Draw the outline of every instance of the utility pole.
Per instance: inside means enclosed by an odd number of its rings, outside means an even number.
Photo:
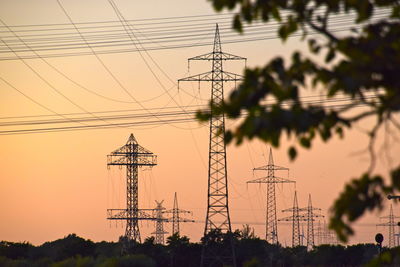
[[[180,209],[178,207],[177,193],[175,191],[174,200],[173,209],[164,211],[163,213],[166,214],[171,214],[172,212],[172,218],[167,218],[169,219],[167,220],[172,222],[172,235],[176,234],[180,235],[180,225],[179,227],[180,222],[194,222],[194,220],[181,217],[180,213],[181,214],[190,214],[193,212]]]
[[[392,203],[390,206],[390,212],[388,216],[379,217],[382,219],[389,219],[389,221],[385,223],[377,224],[377,226],[384,226],[388,227],[388,233],[389,245],[388,243],[389,248],[391,248],[395,246],[395,226],[399,225],[393,221],[396,218],[400,218],[400,217],[396,216],[394,216],[393,212]]]
[[[267,196],[266,219],[266,241],[271,244],[278,244],[278,231],[277,226],[276,203],[275,188],[275,184],[280,183],[295,183],[295,181],[278,177],[275,176],[275,171],[286,170],[290,170],[287,168],[274,165],[272,153],[272,148],[270,151],[268,165],[252,169],[255,171],[267,171],[267,176],[257,179],[246,182],[249,183],[259,183],[257,184],[266,183],[267,185]]]
[[[107,157],[107,167],[113,166],[126,167],[126,175],[127,179],[126,186],[127,187],[126,194],[126,209],[107,209],[107,219],[112,220],[126,220],[126,228],[122,246],[122,253],[128,253],[130,248],[134,243],[141,242],[138,220],[153,220],[157,219],[153,217],[148,213],[154,211],[151,209],[139,209],[138,196],[138,169],[143,166],[152,167],[157,165],[157,156],[148,150],[138,144],[133,134],[131,134],[126,144],[123,146],[112,152]]]
[[[204,234],[205,238],[210,233],[216,231],[231,234],[231,225],[228,202],[228,182],[226,152],[225,134],[225,118],[224,114],[217,114],[211,109],[209,148],[208,183],[207,207],[206,220]],[[218,106],[222,104],[224,100],[224,92],[223,88],[224,82],[233,81],[241,81],[244,76],[224,71],[223,68],[223,61],[234,60],[245,60],[245,58],[222,52],[219,29],[217,23],[215,32],[214,43],[212,52],[188,59],[189,62],[193,60],[212,61],[212,71],[184,78],[178,80],[178,83],[182,81],[195,81],[199,82],[204,81],[211,82],[211,106]],[[208,254],[207,249],[207,244],[204,243],[201,261],[201,266],[220,266],[225,263],[222,256]],[[233,242],[230,251],[230,256],[225,257],[234,267],[236,264]]]
[[[293,207],[288,209],[282,210],[282,212],[292,212],[292,216],[287,217],[279,219],[277,220],[280,221],[292,221],[292,247],[294,247],[302,245],[300,241],[300,220],[304,220],[304,217],[300,216],[299,212],[300,210],[298,206],[297,193],[297,191],[295,191],[294,196]]]
[[[166,222],[168,220],[163,217],[163,213],[165,209],[162,205],[163,201],[163,199],[161,202],[155,201],[157,205],[154,211],[153,217],[157,218],[156,219],[155,223],[156,229],[152,234],[155,234],[155,243],[158,244],[164,245],[164,240],[165,242],[164,235],[168,233],[165,231],[164,230],[164,222]]]

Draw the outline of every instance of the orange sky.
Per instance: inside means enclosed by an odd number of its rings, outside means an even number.
[[[139,174],[139,196],[141,208],[153,208],[156,200],[164,200],[165,208],[172,208],[174,191],[178,193],[178,200],[181,208],[193,211],[193,220],[205,221],[208,147],[208,127],[193,122],[184,124],[144,127],[6,136],[0,136],[0,240],[17,241],[27,241],[38,244],[72,233],[94,240],[117,240],[124,232],[124,226],[109,223],[106,219],[106,208],[124,208],[124,187],[125,171],[114,168],[107,170],[106,155],[125,143],[131,132],[141,145],[158,155],[158,166]],[[314,205],[323,209],[324,214],[350,177],[358,175],[367,168],[369,162],[367,154],[358,152],[366,148],[367,137],[361,132],[372,122],[365,121],[346,134],[345,140],[333,140],[327,144],[317,141],[311,151],[300,151],[300,157],[294,162],[289,162],[286,152],[289,143],[284,139],[281,149],[273,151],[276,165],[290,167],[289,179],[295,179],[300,207],[307,205],[307,196],[311,192]],[[254,179],[252,168],[266,164],[268,147],[256,140],[237,147],[233,145],[228,146],[228,168],[231,218],[234,230],[246,222],[255,227],[257,235],[264,237],[265,201],[265,186],[245,185],[246,180]],[[100,56],[130,92],[147,108],[175,105],[149,71],[138,53],[126,53]],[[82,112],[68,102],[42,81],[19,60],[9,61],[0,61],[0,76],[29,96],[59,113]],[[52,58],[48,61],[76,81],[95,91],[113,98],[131,100],[107,73],[93,55],[80,57]],[[0,4],[0,18],[8,25],[54,23],[67,23],[67,19],[53,0],[29,1],[3,0]],[[126,0],[118,0],[117,4],[126,18],[149,18],[188,15],[209,14],[213,12],[207,1],[158,1],[152,0],[136,3]],[[137,104],[129,103],[122,104],[104,100],[78,88],[53,71],[39,59],[25,61],[57,89],[80,106],[90,111],[115,110],[141,108]],[[275,40],[223,45],[225,51],[248,58],[248,66],[257,66],[278,55],[286,56],[296,49],[304,50],[304,46],[295,37],[284,45]],[[183,49],[154,51],[149,53],[174,81],[187,75],[187,58],[209,52],[213,47],[200,47]],[[0,117],[48,114],[46,110],[33,103],[0,80]],[[75,22],[106,20],[116,20],[115,14],[106,1],[64,1],[64,6]],[[182,105],[205,104],[210,94],[210,86],[204,83],[198,91],[198,84],[181,84],[183,90],[171,89],[171,95]],[[378,215],[374,214],[361,219],[357,228],[357,235],[351,242],[372,242],[376,231],[387,231],[372,225],[379,222]],[[390,148],[378,154],[377,172],[387,174],[389,154],[394,161],[400,152],[400,145],[391,140]],[[277,211],[291,207],[295,185],[277,186]],[[203,233],[204,223],[180,225],[183,233],[197,242]],[[290,244],[291,228],[281,224],[278,229],[280,242]],[[190,75],[206,71],[211,67],[206,63],[194,63],[191,67]],[[143,238],[154,230],[153,223],[143,222],[141,229]],[[152,65],[165,89],[174,85]],[[241,73],[243,65],[235,63],[224,68],[230,71]],[[233,85],[229,84],[225,87],[227,95]],[[383,137],[382,133],[377,148],[381,148]],[[195,98],[185,94],[182,90],[193,93]],[[234,126],[234,122],[227,121],[228,128]],[[278,211],[278,217],[287,216]],[[395,206],[395,213],[400,213]],[[172,229],[167,225],[167,232]]]

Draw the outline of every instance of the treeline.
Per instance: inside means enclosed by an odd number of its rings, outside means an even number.
[[[14,267],[27,266],[39,267],[43,266],[60,267],[68,267],[72,266],[89,267],[95,266],[106,267],[123,267],[127,266],[144,267],[195,267],[199,266],[202,248],[201,243],[191,243],[188,238],[184,236],[174,235],[167,238],[166,246],[155,244],[153,237],[148,238],[141,244],[133,244],[130,253],[126,255],[121,255],[121,244],[117,242],[93,242],[72,234],[61,239],[45,243],[39,246],[34,246],[28,243],[0,242],[0,266],[10,266]],[[378,250],[375,244],[361,244],[349,246],[335,245],[337,246],[325,245],[317,246],[311,251],[307,251],[306,247],[286,248],[269,244],[265,241],[253,236],[245,236],[236,231],[233,237],[237,262],[237,266],[253,267],[260,266],[363,266],[378,256]],[[231,244],[224,236],[220,238],[215,235],[207,240],[216,250],[221,249]],[[396,257],[396,253],[388,253],[390,260],[394,265],[392,257]],[[376,262],[372,264],[380,266],[383,262]]]

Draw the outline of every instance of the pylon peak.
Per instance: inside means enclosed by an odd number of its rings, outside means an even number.
[[[269,158],[268,165],[273,165],[274,163],[272,151],[272,150],[271,146],[270,149]]]
[[[137,141],[133,134],[134,133],[131,133],[128,139],[127,144],[137,144]]]

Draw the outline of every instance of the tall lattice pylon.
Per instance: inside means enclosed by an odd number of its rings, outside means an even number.
[[[163,216],[165,209],[162,205],[163,204],[163,200],[159,202],[157,200],[156,202],[156,207],[154,210],[153,218],[154,217],[156,218],[155,225],[155,232],[151,233],[155,235],[155,243],[158,244],[164,245],[165,240],[164,236],[168,233],[165,231],[164,230],[164,222],[165,222],[169,221]]]
[[[304,216],[300,216],[300,212],[298,204],[297,195],[297,191],[295,191],[294,196],[293,207],[288,209],[282,210],[282,212],[292,212],[292,216],[287,217],[279,219],[277,220],[280,221],[291,221],[292,223],[292,247],[300,246],[301,245],[300,234],[300,221],[304,220]]]
[[[309,194],[308,205],[307,207],[299,209],[300,212],[305,212],[305,216],[307,224],[307,239],[306,237],[307,243],[307,250],[312,250],[315,244],[315,239],[314,224],[315,218],[323,218],[324,216],[314,211],[321,211],[321,209],[319,208],[313,207],[311,198],[311,194]]]
[[[178,204],[177,193],[175,192],[174,196],[174,200],[173,209],[164,211],[163,213],[166,214],[172,214],[172,217],[168,218],[168,221],[172,222],[172,234],[176,234],[180,235],[180,222],[194,222],[194,220],[181,217],[181,214],[192,214],[192,212],[190,211],[179,209]]]
[[[225,118],[224,114],[218,114],[211,110],[210,127],[209,150],[208,179],[207,210],[205,225],[204,236],[214,231],[219,231],[222,233],[231,233],[231,227],[228,202],[228,183],[225,136]],[[213,52],[190,58],[189,62],[193,60],[211,61],[212,65],[212,71],[180,79],[178,83],[182,81],[195,81],[199,82],[204,81],[211,82],[211,105],[216,106],[221,105],[224,100],[224,83],[230,81],[239,81],[243,80],[243,76],[225,71],[223,69],[223,62],[230,60],[246,60],[245,58],[222,52],[219,29],[217,23],[215,32],[213,50]],[[215,266],[219,266],[223,260],[213,256],[217,260],[214,262],[205,263],[203,256],[201,265]],[[232,248],[231,262],[236,266],[233,247]]]
[[[126,144],[111,153],[107,157],[107,166],[126,166],[126,178],[127,176],[126,185],[126,209],[107,209],[107,219],[112,220],[126,220],[126,228],[123,245],[123,252],[128,252],[129,246],[135,242],[141,242],[138,220],[156,220],[147,212],[152,212],[152,209],[139,209],[138,196],[138,168],[145,166],[151,167],[157,165],[157,156],[148,150],[138,144],[133,134],[131,134]]]
[[[275,165],[273,160],[272,149],[270,149],[269,158],[268,164],[265,166],[254,168],[254,171],[267,171],[267,176],[246,182],[249,183],[267,183],[267,196],[266,219],[266,241],[271,244],[278,244],[278,231],[277,226],[276,203],[275,184],[280,183],[295,183],[295,181],[275,176],[275,171],[285,170],[289,170],[288,168],[282,167]]]
[[[398,224],[393,220],[396,218],[400,218],[399,216],[395,216],[393,213],[392,203],[390,206],[390,211],[388,216],[379,217],[382,219],[387,219],[389,220],[385,223],[381,223],[376,225],[379,226],[384,226],[388,227],[388,241],[389,239],[388,246],[391,248],[395,246],[395,226]]]

